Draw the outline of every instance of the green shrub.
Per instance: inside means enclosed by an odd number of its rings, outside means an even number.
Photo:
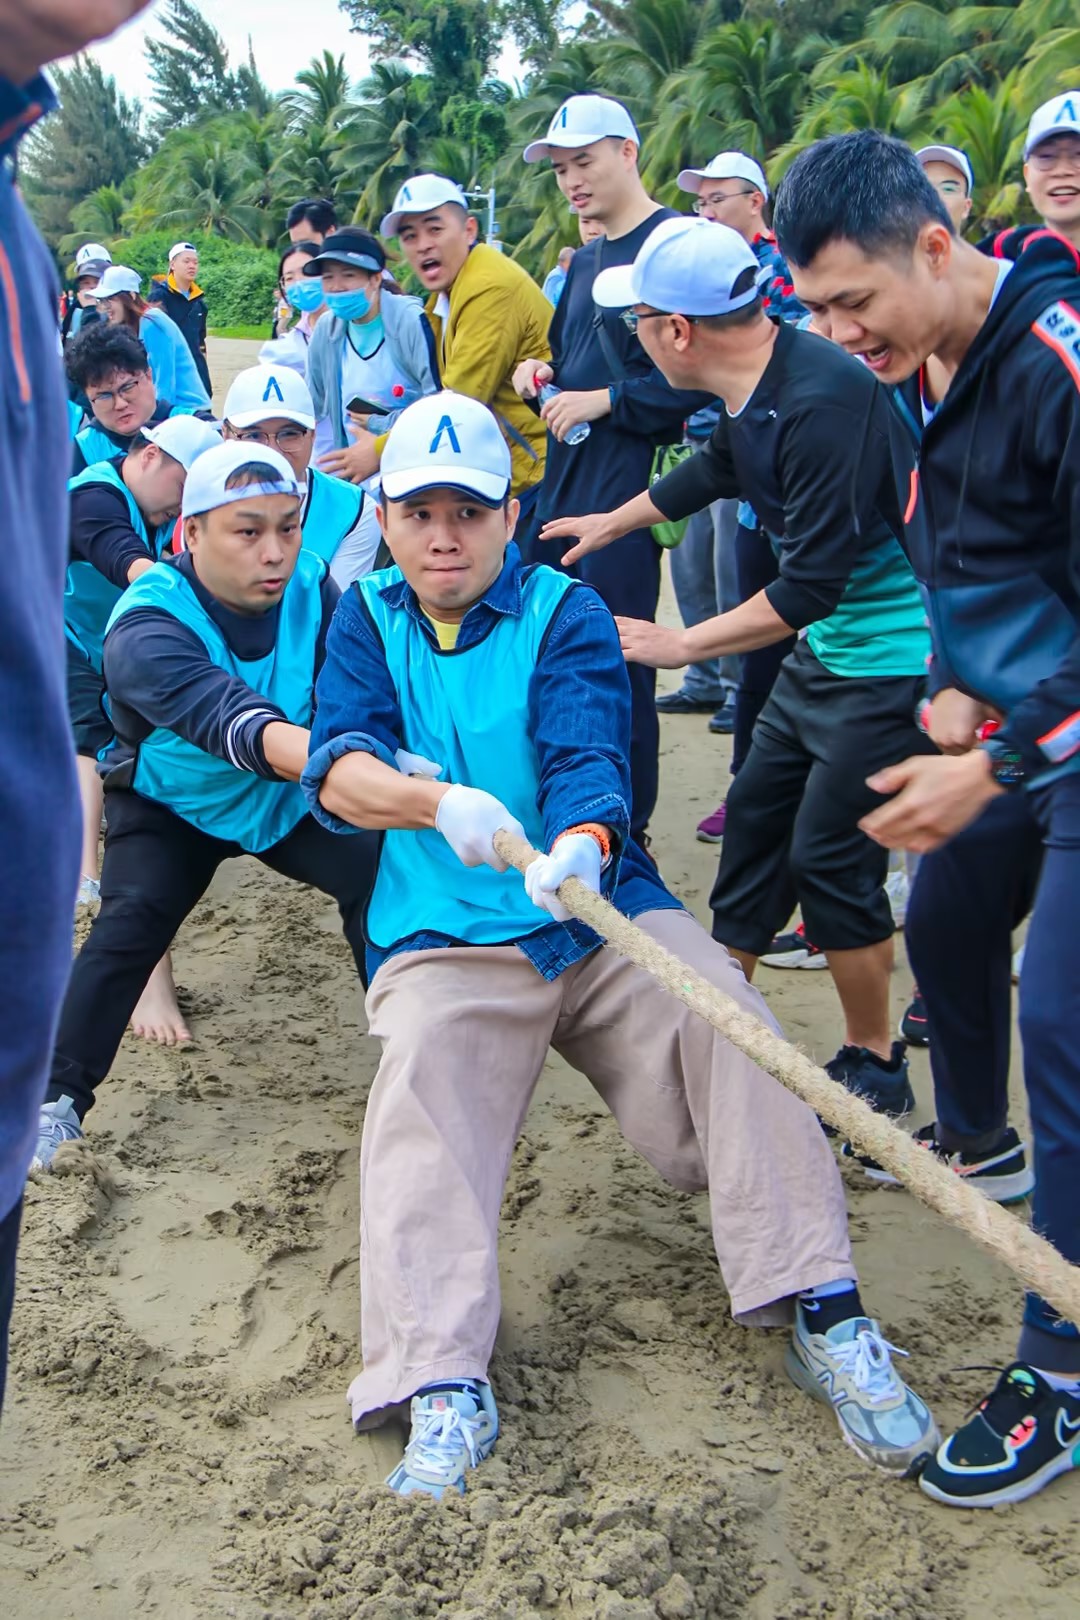
[[[268,330],[275,299],[278,257],[270,250],[234,243],[211,233],[195,232],[184,238],[198,247],[200,262],[198,283],[206,293],[209,325],[218,328],[254,325]],[[148,281],[151,276],[168,271],[168,250],[179,237],[171,232],[154,231],[108,242],[114,261],[129,265]]]

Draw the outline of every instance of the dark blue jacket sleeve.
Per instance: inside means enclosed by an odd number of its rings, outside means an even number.
[[[112,583],[122,589],[128,586],[128,570],[134,561],[142,559],[154,560],[150,551],[132,527],[128,509],[121,493],[110,486],[93,484],[74,489],[71,494],[71,516],[70,547],[72,557],[90,563]]]
[[[308,764],[300,783],[312,813],[319,822],[333,831],[352,833],[359,829],[327,812],[318,800],[323,780],[335,761],[348,752],[368,752],[393,767],[400,742],[401,718],[396,689],[387,664],[381,639],[358,593],[351,588],[341,599],[326,638],[325,657],[316,687],[316,708],[311,733]]]
[[[549,628],[529,686],[529,729],[538,757],[540,781],[538,800],[543,816],[547,849],[569,827],[589,821],[605,824],[613,833],[613,853],[619,852],[629,835],[630,686],[614,620],[597,594],[587,586],[574,586],[567,592]]]

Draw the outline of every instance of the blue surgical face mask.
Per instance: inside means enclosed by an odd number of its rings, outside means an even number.
[[[371,309],[371,301],[369,295],[360,288],[345,292],[328,292],[324,295],[327,306],[334,315],[343,320],[350,321],[359,321],[369,314]]]
[[[286,290],[286,299],[293,308],[304,313],[310,313],[321,307],[324,301],[321,277],[311,277],[293,283]]]

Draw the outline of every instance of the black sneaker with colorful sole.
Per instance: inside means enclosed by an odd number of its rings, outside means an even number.
[[[766,952],[759,958],[761,965],[773,968],[824,969],[828,966],[826,956],[822,950],[807,939],[804,925],[800,923],[796,929],[775,936]]]
[[[914,1133],[915,1142],[932,1152],[970,1185],[995,1202],[1008,1204],[1021,1201],[1029,1196],[1035,1185],[1034,1173],[1027,1163],[1024,1143],[1013,1127],[1008,1127],[995,1146],[978,1153],[949,1152],[938,1143],[935,1124],[931,1123]],[[850,1142],[842,1149],[844,1156],[857,1160],[869,1180],[880,1185],[898,1185],[898,1179],[869,1156],[858,1154]]]
[[[930,1039],[925,1001],[915,985],[912,990],[912,999],[901,1018],[898,1033],[907,1044],[922,1048],[929,1046]]]
[[[903,1043],[893,1042],[889,1061],[881,1058],[877,1053],[863,1047],[844,1045],[824,1066],[826,1073],[850,1092],[861,1097],[871,1108],[897,1120],[912,1111],[915,1105]],[[836,1136],[836,1130],[822,1121],[822,1127],[828,1137]]]
[[[1036,1369],[1020,1361],[1004,1369],[993,1391],[962,1427],[942,1443],[919,1477],[920,1489],[937,1502],[961,1508],[990,1508],[1020,1502],[1040,1491],[1057,1477],[1080,1467],[1080,1393],[1053,1390]]]

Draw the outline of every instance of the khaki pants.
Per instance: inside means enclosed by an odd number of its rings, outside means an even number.
[[[367,998],[368,1027],[383,1043],[382,1061],[368,1101],[361,1154],[361,1331],[364,1368],[349,1391],[354,1420],[366,1427],[426,1383],[457,1377],[485,1378],[501,1314],[496,1233],[510,1157],[550,1046],[589,1079],[629,1142],[680,1191],[709,1191],[715,1249],[736,1318],[762,1326],[791,1320],[791,1295],[815,1285],[854,1276],[842,1186],[831,1150],[812,1112],[638,968],[603,948],[549,983],[514,946],[456,948],[398,954],[377,971]],[[645,931],[776,1028],[760,996],[744,979],[738,964],[684,911],[654,911],[636,919]]]

